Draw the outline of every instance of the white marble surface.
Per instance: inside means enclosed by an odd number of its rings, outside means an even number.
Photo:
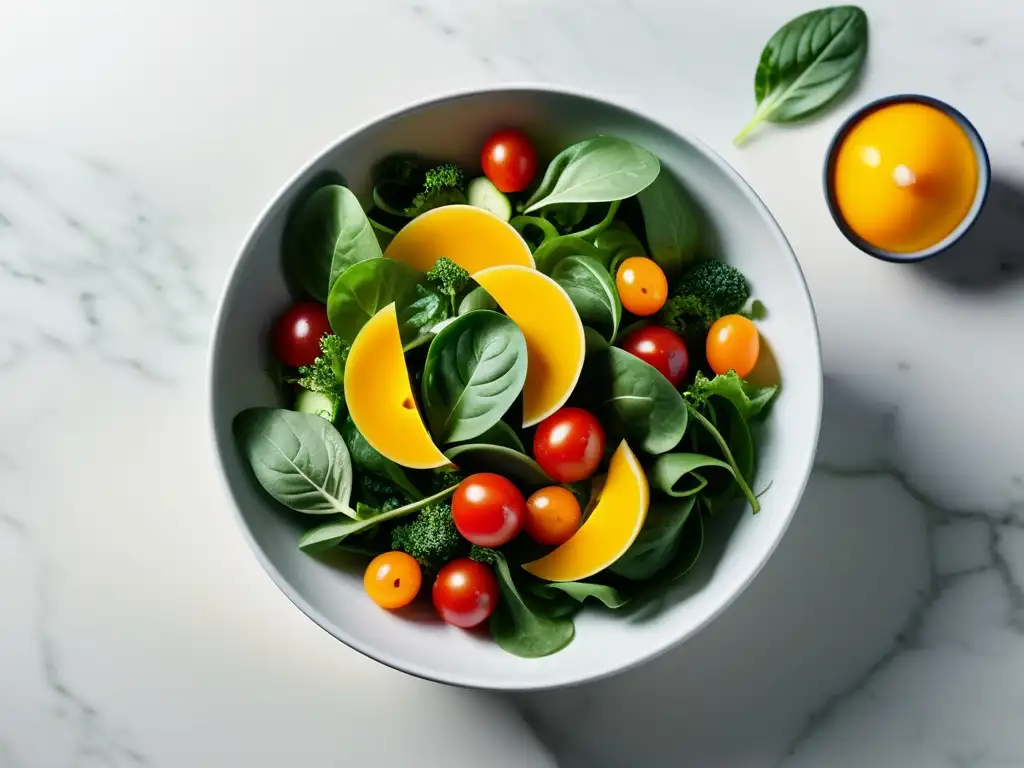
[[[851,100],[813,124],[763,134],[739,151],[727,142],[752,111],[751,80],[759,48],[777,24],[809,5],[795,0],[619,0],[382,2],[201,0],[3,0],[0,19],[0,380],[7,404],[0,418],[0,766],[195,766],[323,764],[429,765],[961,767],[1024,766],[1024,413],[1018,403],[1024,364],[1024,85],[1024,6],[1015,0],[942,0],[866,1],[874,33],[868,76]],[[514,80],[554,81],[605,94],[695,131],[726,156],[765,198],[792,241],[810,282],[824,338],[827,397],[821,457],[797,519],[770,565],[731,610],[694,641],[627,675],[571,690],[506,698],[444,688],[394,673],[342,647],[299,614],[262,574],[236,531],[212,465],[205,421],[204,354],[214,302],[236,248],[261,207],[298,166],[340,132],[411,99],[474,84]],[[997,181],[983,221],[957,252],[927,266],[887,266],[856,253],[831,225],[818,186],[825,143],[844,113],[871,97],[907,89],[949,99],[974,119],[989,145]]]

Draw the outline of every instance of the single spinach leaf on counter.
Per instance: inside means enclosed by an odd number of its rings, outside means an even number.
[[[481,310],[458,317],[439,332],[430,344],[422,377],[422,402],[433,436],[441,443],[465,441],[476,437],[495,425],[510,408],[522,390],[526,380],[527,350],[524,336],[516,324],[506,316],[493,311]]]
[[[471,443],[478,445],[489,445],[507,448],[525,454],[525,450],[519,437],[511,426],[503,421],[499,421],[478,436],[472,439]]]
[[[693,382],[687,390],[687,398],[698,404],[706,402],[709,397],[716,396],[726,399],[736,408],[741,418],[747,421],[755,420],[763,414],[778,392],[778,385],[759,386],[749,383],[738,376],[733,369],[727,373],[717,375],[712,379],[708,379],[703,373],[698,372]]]
[[[258,482],[277,501],[298,512],[321,515],[340,514],[354,517],[355,513],[349,505],[352,491],[353,475],[349,451],[341,435],[328,421],[317,415],[276,408],[257,407],[244,410],[235,416],[232,425],[233,434],[242,453],[248,461]]]
[[[534,259],[537,269],[546,274],[550,275],[559,262],[571,256],[588,256],[603,264],[607,264],[607,254],[598,249],[592,244],[573,235],[564,235],[546,241],[534,252]]]
[[[567,595],[577,602],[582,603],[588,598],[596,599],[611,609],[617,609],[628,603],[631,598],[630,595],[612,586],[582,581],[576,582],[548,582],[536,584],[533,589],[539,596],[550,599],[551,593],[559,593]]]
[[[445,456],[453,462],[461,472],[468,474],[476,472],[492,472],[501,474],[529,491],[555,484],[554,480],[545,472],[535,460],[517,450],[503,446],[474,443],[453,446],[445,451]]]
[[[699,210],[695,201],[689,193],[667,168],[663,167],[657,178],[649,187],[639,193],[638,198],[643,214],[647,242],[652,258],[663,270],[670,283],[679,276],[683,268],[695,259],[700,249],[703,229]]]
[[[607,341],[611,342],[616,336],[622,312],[622,308],[613,279],[599,261],[587,256],[570,256],[560,261],[552,271],[551,276],[568,294],[584,325],[599,331]]]
[[[363,514],[355,519],[335,520],[309,530],[299,539],[298,547],[307,552],[317,552],[332,548],[342,542],[351,535],[369,530],[382,523],[407,516],[437,502],[442,501],[452,495],[458,486],[454,485],[433,495],[392,510],[374,514],[373,510],[362,510]]]
[[[753,118],[733,140],[738,145],[761,121],[792,122],[807,116],[826,106],[846,91],[860,73],[868,50],[868,20],[864,11],[856,6],[844,5],[819,9],[798,16],[777,30],[769,40],[761,55],[754,82],[757,107]]]
[[[471,290],[463,297],[458,306],[457,315],[461,316],[477,310],[496,310],[498,306],[496,301],[487,292],[483,287],[477,286]]]
[[[352,343],[362,326],[381,309],[395,302],[400,334],[404,346],[429,333],[432,328],[448,316],[448,298],[430,287],[424,274],[396,260],[382,258],[360,263],[346,271],[335,284],[327,301],[327,310],[332,330],[344,341]]]
[[[340,185],[325,185],[292,207],[285,227],[282,246],[286,269],[295,281],[317,301],[325,304],[335,281],[352,265],[370,259],[379,259],[382,255],[381,247],[359,201],[349,189]]]
[[[647,256],[647,252],[643,245],[634,233],[624,222],[617,221],[595,236],[593,242],[594,246],[604,254],[600,261],[607,266],[610,274],[615,275],[621,262],[632,256]]]
[[[617,347],[611,347],[587,357],[583,381],[588,382],[589,395],[595,399],[610,431],[627,439],[633,449],[652,454],[659,454],[669,452],[680,442],[686,429],[688,419],[686,406],[681,395],[662,374],[642,360]]]
[[[653,498],[642,529],[630,548],[609,568],[612,572],[630,580],[641,581],[651,578],[672,561],[680,547],[683,528],[696,503],[696,496],[691,496],[685,499]]]
[[[539,186],[526,203],[524,213],[556,204],[571,203],[610,202],[633,196],[653,182],[660,168],[659,159],[648,150],[624,139],[611,136],[597,136],[570,146],[557,155],[549,165]]]
[[[345,420],[341,423],[339,430],[348,447],[353,465],[363,471],[373,473],[390,481],[404,492],[413,500],[423,499],[423,495],[411,482],[401,466],[385,457],[374,448],[369,443],[358,430],[350,415],[346,415]]]

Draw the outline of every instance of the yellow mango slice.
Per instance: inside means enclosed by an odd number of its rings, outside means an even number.
[[[642,529],[649,507],[649,487],[644,471],[624,439],[613,454],[605,484],[596,506],[582,526],[570,539],[542,558],[523,565],[526,571],[539,578],[550,581],[574,581],[587,578],[610,566],[628,550]]]
[[[433,442],[418,410],[411,386],[400,337],[395,304],[391,303],[376,313],[359,331],[353,343],[346,362],[344,377],[345,401],[353,422],[372,447],[391,461],[408,468],[425,469],[446,465],[450,462]]]
[[[387,247],[383,256],[400,261],[421,272],[427,272],[439,258],[446,257],[457,263],[471,273],[493,266],[511,264],[534,268],[533,256],[527,243],[512,226],[485,210],[470,205],[451,205],[437,208],[418,216],[403,227]]]
[[[523,393],[523,428],[535,425],[564,405],[578,382],[584,364],[585,342],[582,322],[569,296],[555,281],[537,270],[521,266],[499,266],[472,273],[472,278],[491,295],[502,309],[517,325],[523,333],[527,344],[527,375]]]

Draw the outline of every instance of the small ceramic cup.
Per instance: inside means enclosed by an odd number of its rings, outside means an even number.
[[[824,188],[829,211],[836,225],[848,240],[862,251],[882,260],[897,263],[915,262],[924,260],[943,252],[959,240],[975,223],[984,205],[989,190],[991,175],[990,161],[984,142],[974,125],[959,111],[943,101],[927,96],[916,94],[900,94],[885,97],[869,103],[856,111],[845,120],[832,140],[827,153],[824,171]],[[942,240],[924,249],[905,253],[890,251],[878,247],[860,237],[845,220],[840,210],[836,199],[834,179],[838,151],[853,128],[870,114],[887,106],[907,103],[918,103],[938,109],[954,120],[964,132],[974,149],[978,170],[978,183],[973,203],[959,225]]]

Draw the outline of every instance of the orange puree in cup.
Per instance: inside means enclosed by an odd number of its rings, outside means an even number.
[[[957,120],[939,109],[922,103],[898,102],[880,108],[866,115],[850,129],[836,151],[833,175],[833,194],[840,216],[855,234],[877,248],[896,253],[913,253],[936,245],[956,230],[972,208],[979,184],[979,170],[976,150],[970,138]]]

